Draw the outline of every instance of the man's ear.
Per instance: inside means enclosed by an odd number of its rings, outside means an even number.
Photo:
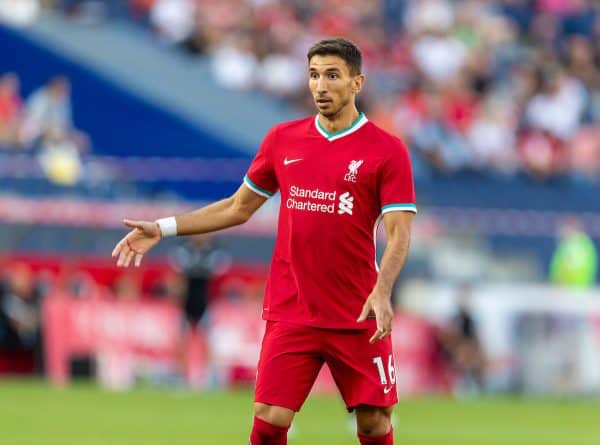
[[[364,74],[359,74],[354,77],[353,82],[353,93],[358,93],[361,91],[364,84],[365,78]]]

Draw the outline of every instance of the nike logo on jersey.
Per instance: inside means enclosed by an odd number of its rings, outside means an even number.
[[[292,159],[288,160],[287,157],[286,157],[283,162],[286,166],[293,163],[298,162],[303,160],[303,158]]]
[[[393,386],[385,386],[383,390],[384,394],[387,394],[391,391],[392,387]]]

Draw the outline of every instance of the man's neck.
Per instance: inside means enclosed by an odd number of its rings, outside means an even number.
[[[324,129],[329,133],[334,133],[347,128],[351,126],[358,117],[359,113],[355,106],[352,106],[340,111],[340,112],[333,116],[327,117],[319,113],[319,122]]]

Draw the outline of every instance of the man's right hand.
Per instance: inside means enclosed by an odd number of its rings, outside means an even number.
[[[128,227],[133,229],[117,243],[112,253],[113,258],[118,257],[117,263],[117,267],[128,267],[133,259],[136,267],[140,266],[143,255],[147,252],[159,242],[161,238],[161,232],[157,223],[148,221],[138,221],[124,220],[123,223]]]

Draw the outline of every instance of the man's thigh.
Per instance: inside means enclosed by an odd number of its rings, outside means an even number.
[[[376,341],[373,345],[368,342],[373,333],[369,330],[342,331],[338,330],[327,336],[325,360],[341,393],[347,408],[351,410],[360,405],[367,405],[377,407],[387,407],[395,405],[398,401],[396,387],[396,374],[391,341],[390,337]]]
[[[316,329],[282,322],[268,321],[262,345],[258,368],[255,395],[255,402],[284,407],[297,412],[305,401],[324,362],[321,352],[323,340]]]

